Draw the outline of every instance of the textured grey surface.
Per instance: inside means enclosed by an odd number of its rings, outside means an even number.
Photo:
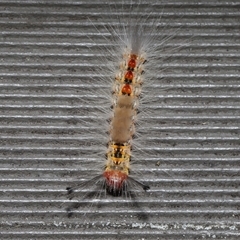
[[[175,52],[165,51],[167,61],[153,63],[161,69],[167,68],[167,70],[155,73],[156,78],[152,87],[156,93],[148,106],[150,110],[143,120],[137,131],[141,132],[143,156],[148,156],[143,159],[136,148],[137,164],[136,169],[142,173],[138,176],[151,186],[151,191],[137,196],[135,201],[107,196],[101,200],[101,207],[79,208],[72,217],[68,218],[65,209],[69,201],[66,196],[58,196],[64,193],[67,186],[94,177],[94,169],[99,155],[98,144],[103,138],[95,139],[94,134],[100,126],[93,123],[92,128],[86,129],[99,110],[99,96],[88,93],[98,92],[105,87],[95,82],[98,77],[98,72],[93,70],[100,64],[98,56],[102,54],[105,42],[96,29],[103,29],[99,24],[108,15],[112,14],[103,0],[90,3],[86,1],[4,1],[0,0],[0,26],[1,30],[0,47],[0,133],[0,225],[1,239],[239,239],[239,215],[240,151],[239,144],[240,122],[240,86],[239,77],[240,61],[240,1],[175,1],[164,3],[157,1],[151,16],[158,16],[163,12],[161,24],[168,26],[160,34],[171,32],[180,28],[175,37],[165,44],[168,49],[176,48],[184,42],[188,44]],[[146,4],[140,4],[139,13],[147,8]]]

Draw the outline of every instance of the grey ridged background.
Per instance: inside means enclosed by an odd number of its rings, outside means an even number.
[[[82,118],[87,121],[95,107],[94,100],[87,104],[82,100],[86,90],[98,86],[86,83],[91,80],[91,74],[97,76],[94,65],[99,63],[89,52],[87,46],[93,42],[85,35],[93,33],[92,38],[98,44],[97,31],[88,18],[98,27],[99,18],[104,21],[104,15],[112,14],[101,1],[39,1],[0,1],[0,27],[1,31],[0,46],[0,133],[0,225],[1,239],[240,239],[239,227],[240,201],[239,197],[240,169],[240,151],[239,144],[240,122],[240,84],[239,80],[240,64],[240,1],[174,1],[166,3],[156,2],[154,14],[159,15],[164,5],[162,21],[175,29],[181,28],[176,37],[168,43],[169,48],[174,48],[178,42],[187,42],[187,46],[172,53],[166,64],[167,70],[161,73],[154,83],[154,87],[159,89],[158,99],[152,103],[152,114],[145,117],[154,140],[148,139],[144,148],[150,159],[140,161],[141,179],[151,185],[151,191],[136,198],[137,208],[131,205],[131,201],[109,197],[103,198],[103,206],[99,208],[93,206],[87,214],[81,208],[69,219],[65,210],[68,201],[65,196],[57,197],[73,182],[92,176],[89,167],[95,160],[89,145],[90,140],[81,138],[89,132],[84,128]],[[145,11],[146,5],[139,5],[139,11]],[[99,54],[99,47],[91,51]],[[139,212],[146,216],[142,220],[139,216]]]

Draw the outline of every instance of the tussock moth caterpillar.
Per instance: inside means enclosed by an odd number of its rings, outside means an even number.
[[[91,186],[96,182],[101,184],[105,191],[115,196],[128,195],[129,185],[140,187],[144,190],[148,190],[149,186],[144,184],[136,179],[141,179],[141,175],[132,177],[132,170],[130,162],[132,157],[137,156],[136,152],[141,149],[141,137],[137,136],[137,130],[135,127],[141,120],[138,119],[138,112],[146,113],[141,106],[142,102],[147,102],[150,98],[151,92],[147,90],[147,86],[152,84],[156,73],[155,60],[161,58],[160,53],[162,46],[169,38],[168,36],[161,39],[156,39],[155,34],[157,30],[156,23],[161,19],[161,10],[156,18],[152,17],[151,7],[154,8],[154,5],[149,5],[145,14],[140,14],[139,9],[141,1],[131,1],[118,4],[106,5],[112,13],[111,16],[115,16],[112,12],[116,13],[116,20],[110,17],[108,25],[94,25],[97,23],[91,20],[90,24],[94,26],[98,34],[102,36],[103,41],[107,40],[109,48],[103,47],[99,47],[105,54],[100,62],[105,63],[96,70],[101,77],[93,78],[95,84],[99,83],[103,86],[97,99],[101,104],[101,110],[106,116],[100,120],[100,116],[96,113],[96,121],[92,123],[83,122],[88,126],[98,125],[103,128],[94,136],[97,138],[107,132],[105,139],[106,148],[101,153],[101,159],[106,154],[105,164],[101,173],[86,184],[78,184],[82,187]],[[79,186],[67,188],[70,199]],[[152,23],[152,28],[149,28],[148,20]],[[90,39],[97,45],[96,39]],[[144,91],[148,93],[148,97],[144,96]],[[100,151],[96,150],[96,154],[100,155]],[[96,94],[94,91],[89,94]]]

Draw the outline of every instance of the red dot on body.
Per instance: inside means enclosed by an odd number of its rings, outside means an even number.
[[[134,69],[136,66],[136,60],[134,59],[130,59],[128,63],[128,67],[132,69]]]
[[[131,94],[132,90],[131,92],[131,88],[129,84],[125,84],[122,89],[122,93],[125,94]]]
[[[133,77],[133,72],[131,71],[127,71],[125,75],[125,79],[132,81]]]
[[[137,59],[137,55],[135,54],[131,54],[130,57],[131,59],[135,59],[136,60]]]

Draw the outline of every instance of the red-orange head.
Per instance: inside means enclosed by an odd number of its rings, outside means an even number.
[[[106,188],[107,192],[114,196],[120,196],[125,189],[126,191],[126,180],[128,176],[127,174],[122,172],[118,170],[108,170],[103,173],[103,175],[105,179]]]

